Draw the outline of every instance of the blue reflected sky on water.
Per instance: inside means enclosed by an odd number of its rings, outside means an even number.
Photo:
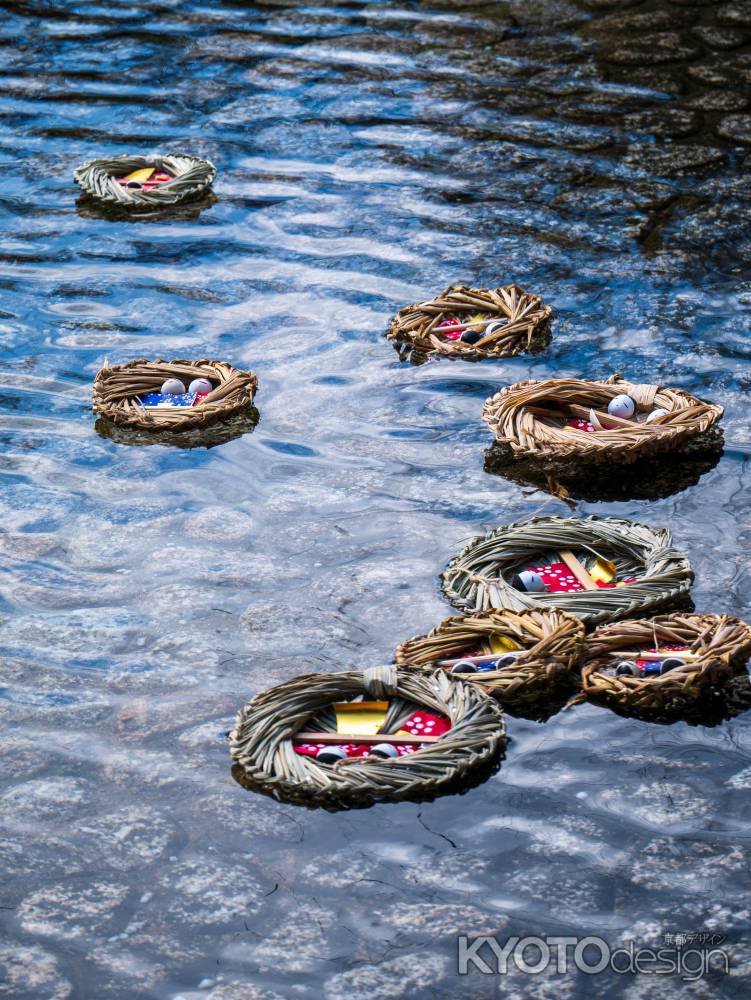
[[[670,527],[695,564],[697,608],[748,614],[749,288],[751,15],[743,4],[543,0],[521,3],[157,3],[0,3],[0,472],[1,615],[7,657],[1,672],[0,980],[8,997],[248,1000],[256,997],[653,996],[649,977],[457,977],[456,934],[593,934],[650,945],[669,932],[717,929],[732,943],[734,976],[705,994],[743,995],[749,967],[746,791],[751,784],[748,716],[715,728],[649,725],[584,706],[539,723],[511,718],[509,754],[498,775],[464,795],[331,816],[276,804],[235,785],[223,736],[242,701],[273,683],[310,669],[333,670],[385,661],[401,639],[425,630],[450,613],[437,584],[443,564],[474,534],[498,523],[568,508],[541,491],[483,472],[489,437],[479,418],[482,401],[501,384],[543,375],[624,375],[681,386],[726,405],[727,454],[691,488],[659,500],[576,504],[577,513],[612,513]],[[260,421],[254,432],[208,450],[126,446],[95,433],[89,385],[101,362],[151,357],[221,357],[258,372]],[[404,365],[381,335],[392,312],[459,279],[486,286],[515,279],[556,306],[553,344],[543,356],[482,364]],[[112,153],[183,149],[211,158],[219,169],[214,202],[166,219],[114,220],[81,202],[71,176],[80,161]],[[686,987],[662,981],[665,996]]]

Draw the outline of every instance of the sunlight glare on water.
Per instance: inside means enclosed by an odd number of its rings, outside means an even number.
[[[694,485],[663,500],[576,504],[578,513],[612,514],[669,527],[694,564],[696,608],[745,615],[748,603],[749,287],[751,14],[747,4],[624,0],[296,4],[284,2],[0,2],[0,433],[3,666],[0,682],[3,775],[0,787],[0,995],[24,998],[271,1000],[285,998],[654,996],[654,983],[625,976],[457,976],[456,934],[594,934],[655,945],[664,933],[718,929],[732,948],[734,973],[720,989],[747,996],[749,717],[714,728],[648,725],[586,705],[541,723],[510,718],[508,757],[498,773],[464,795],[332,815],[278,804],[234,783],[224,734],[249,696],[295,674],[387,663],[397,643],[450,615],[437,575],[468,538],[499,523],[569,508],[542,492],[483,471],[489,436],[479,417],[483,400],[501,385],[529,377],[623,375],[681,387],[725,404],[726,455]],[[104,359],[218,357],[259,374],[257,429],[210,450],[127,446],[96,434],[89,387]],[[395,310],[462,280],[483,287],[515,281],[555,305],[554,340],[545,355],[478,364],[402,364],[382,333]],[[214,199],[166,218],[118,220],[78,202],[74,167],[98,155],[182,150],[212,159],[218,169]],[[664,997],[683,984],[661,981]]]

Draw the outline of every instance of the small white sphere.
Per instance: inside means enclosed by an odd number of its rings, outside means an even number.
[[[608,405],[608,413],[614,416],[627,419],[631,418],[635,414],[636,407],[633,399],[624,393],[613,398]]]
[[[518,574],[518,579],[522,589],[527,592],[545,592],[547,588],[541,577],[535,572],[528,570],[524,570]]]
[[[667,415],[669,411],[663,408],[657,408],[649,413],[646,418],[646,424],[660,417]]]
[[[186,388],[183,382],[175,378],[169,378],[162,384],[160,392],[163,394],[183,394],[186,392]]]
[[[206,394],[212,391],[213,387],[212,383],[206,378],[201,377],[192,380],[188,388],[188,392],[198,394]]]
[[[370,750],[370,755],[383,758],[394,758],[398,756],[397,748],[394,745],[386,743],[381,743],[372,746]]]

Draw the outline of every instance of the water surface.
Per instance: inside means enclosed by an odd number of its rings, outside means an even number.
[[[243,790],[231,779],[225,734],[242,702],[266,686],[310,669],[333,671],[387,661],[396,643],[449,615],[437,574],[469,537],[501,522],[569,508],[540,490],[485,473],[481,402],[500,385],[527,377],[622,374],[683,387],[726,404],[725,457],[690,488],[661,500],[575,504],[575,509],[669,525],[694,560],[697,608],[748,615],[749,353],[751,184],[746,168],[751,129],[751,8],[745,3],[531,0],[523,2],[243,2],[39,3],[0,2],[0,339],[2,622],[7,653],[1,675],[0,997],[91,1000],[462,997],[747,996],[750,965],[748,867],[751,724],[744,714],[716,728],[649,725],[585,705],[540,723],[511,718],[508,758],[495,777],[464,795],[333,815],[281,805]],[[124,446],[96,434],[90,408],[90,381],[106,357],[221,357],[258,372],[260,421],[254,432],[209,450]],[[486,286],[516,280],[556,306],[555,339],[544,356],[478,364],[404,365],[381,335],[392,312],[459,279]],[[733,975],[693,986],[648,976],[457,976],[457,933],[596,935],[653,946],[667,933],[708,930],[727,936]],[[184,149],[211,158],[219,168],[215,203],[173,219],[118,221],[77,204],[74,166],[100,154]]]

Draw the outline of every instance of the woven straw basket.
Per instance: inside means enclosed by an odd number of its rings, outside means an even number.
[[[724,685],[738,675],[751,654],[751,629],[744,621],[724,615],[702,614],[671,614],[649,619],[615,623],[596,629],[588,639],[583,652],[582,693],[575,701],[587,700],[619,710],[623,713],[658,721],[672,721],[695,709],[701,711],[711,703],[711,689]],[[649,677],[618,676],[605,671],[617,662],[614,652],[651,650],[670,644],[688,646],[688,651],[699,654],[698,658],[661,675]]]
[[[75,171],[74,179],[86,194],[100,201],[125,208],[154,207],[166,207],[198,197],[208,190],[216,177],[216,168],[210,161],[189,155],[175,154],[164,156],[134,156],[124,155],[88,161]],[[125,176],[137,169],[155,166],[159,171],[172,175],[173,179],[150,190],[128,188],[118,182],[117,178]]]
[[[686,555],[672,547],[671,533],[666,529],[656,529],[623,519],[591,517],[583,519],[546,516],[502,526],[472,540],[448,565],[442,576],[443,590],[450,602],[460,609],[473,612],[493,608],[507,608],[514,610],[558,608],[576,615],[591,625],[637,616],[659,606],[685,599],[694,577]],[[588,571],[598,556],[616,564],[616,580],[632,579],[636,581],[614,588],[561,593],[527,593],[515,589],[510,582],[511,576],[525,568],[557,561],[560,550],[571,550]]]
[[[239,370],[224,362],[203,359],[195,361],[182,360],[164,361],[139,359],[110,367],[107,362],[97,374],[93,388],[93,410],[118,426],[150,431],[183,431],[203,428],[236,415],[247,412],[252,403],[257,386],[257,378],[252,372]],[[163,382],[170,377],[175,377],[187,384],[195,378],[207,377],[215,387],[199,405],[168,410],[147,408],[140,404],[139,398],[143,393],[158,392]]]
[[[462,285],[452,285],[434,299],[403,308],[393,317],[386,335],[395,345],[403,360],[421,361],[428,355],[436,354],[468,360],[508,357],[524,352],[535,353],[549,344],[552,308],[544,304],[539,296],[528,293],[514,284],[492,290],[474,288]],[[502,320],[505,326],[473,345],[439,335],[435,329],[455,317],[460,325],[482,314],[489,320]]]
[[[383,801],[430,798],[441,793],[463,790],[471,779],[497,763],[505,745],[505,728],[500,706],[472,685],[451,682],[442,672],[426,675],[393,667],[373,667],[363,672],[303,675],[258,695],[240,711],[230,738],[231,757],[239,769],[238,780],[246,787],[284,801],[329,809],[360,807]],[[330,706],[335,702],[360,698],[391,699],[382,733],[395,733],[416,708],[448,717],[453,727],[439,739],[410,754],[387,760],[371,757],[345,759],[332,765],[295,753],[292,740],[299,731],[336,732],[335,718]]]
[[[397,666],[410,665],[425,671],[444,669],[452,680],[459,680],[476,685],[498,699],[505,709],[509,709],[549,702],[552,695],[562,688],[570,689],[578,683],[579,675],[578,664],[580,648],[584,637],[584,626],[580,619],[557,610],[529,610],[516,613],[508,610],[491,609],[480,613],[447,618],[427,634],[412,638],[398,645],[395,655]],[[525,651],[511,666],[500,670],[471,673],[452,673],[450,666],[441,667],[440,661],[458,659],[481,646],[493,635],[506,636]]]
[[[499,443],[508,447],[514,456],[554,463],[574,461],[578,464],[605,463],[629,463],[652,454],[681,450],[691,441],[712,431],[723,414],[722,406],[702,401],[682,390],[629,382],[617,374],[605,381],[593,382],[576,379],[553,379],[541,381],[524,381],[503,389],[485,402],[482,415]],[[650,423],[633,421],[630,425],[592,432],[564,425],[573,416],[584,416],[583,412],[573,413],[567,409],[571,405],[605,412],[611,399],[622,394],[630,396],[637,405],[637,414],[645,415],[658,408],[669,411]]]

